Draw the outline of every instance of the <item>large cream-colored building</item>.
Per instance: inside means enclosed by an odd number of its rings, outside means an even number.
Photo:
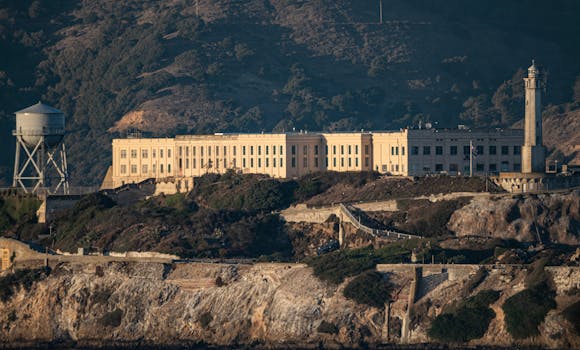
[[[247,173],[265,174],[277,178],[291,178],[322,171],[375,171],[385,174],[408,176],[442,173],[457,175],[473,173],[479,175],[510,171],[521,171],[521,146],[525,140],[523,130],[469,130],[403,129],[398,131],[374,132],[316,133],[309,132],[245,134],[181,135],[172,138],[136,138],[114,139],[112,145],[112,164],[103,183],[103,188],[114,188],[130,183],[137,183],[151,178],[176,180],[179,188],[187,190],[192,188],[194,178],[207,173],[223,173],[229,169]]]

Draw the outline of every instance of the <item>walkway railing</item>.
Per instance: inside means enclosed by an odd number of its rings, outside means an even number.
[[[361,223],[359,219],[349,210],[347,206],[341,203],[339,207],[342,213],[347,216],[350,222],[358,229],[362,231],[370,234],[376,237],[381,236],[390,238],[403,239],[421,238],[420,236],[412,235],[405,233],[395,231],[391,230],[385,230],[375,229],[367,226]]]

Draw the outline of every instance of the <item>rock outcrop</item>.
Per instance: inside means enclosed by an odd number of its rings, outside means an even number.
[[[0,341],[11,346],[26,346],[42,343],[61,344],[65,347],[120,345],[124,346],[213,344],[218,346],[255,345],[267,347],[358,347],[363,344],[373,347],[386,342],[401,343],[401,321],[407,313],[410,281],[414,278],[397,264],[390,273],[384,271],[395,286],[390,311],[385,318],[385,309],[360,305],[341,296],[344,284],[337,286],[326,284],[314,277],[310,268],[301,264],[224,264],[178,263],[174,264],[110,262],[101,264],[66,263],[55,266],[48,277],[34,283],[28,291],[23,287],[0,305]],[[492,307],[496,314],[486,335],[480,339],[472,341],[469,345],[497,345],[510,346],[516,344],[507,332],[502,317],[501,305],[505,299],[522,289],[526,273],[525,268],[504,268],[488,267],[487,277],[474,290],[465,287],[470,283],[471,274],[442,281],[420,297],[414,305],[410,323],[406,324],[409,343],[431,342],[426,333],[432,319],[452,303],[484,289],[500,290],[502,296]],[[577,283],[569,283],[580,279],[579,268],[561,267],[549,272],[556,276],[558,309],[551,311],[540,328],[541,336],[516,343],[525,345],[537,345],[559,348],[579,346],[580,342],[571,325],[563,318],[561,310],[579,299]]]
[[[496,198],[475,198],[467,205],[455,211],[448,222],[448,228],[458,236],[477,236],[494,237],[529,242],[541,240],[542,242],[553,241],[564,244],[575,245],[580,244],[580,191],[576,190],[568,193],[555,193],[549,194],[505,196]]]

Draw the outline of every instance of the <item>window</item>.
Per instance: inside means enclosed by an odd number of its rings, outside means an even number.
[[[452,172],[457,172],[458,170],[458,165],[456,164],[449,164],[449,171]]]
[[[195,157],[192,161],[192,168],[195,169],[196,167],[196,161]]]
[[[223,146],[223,155],[226,156],[227,154],[227,147],[225,146]]]
[[[476,154],[479,155],[483,155],[484,153],[484,146],[480,145],[476,146]]]
[[[303,155],[307,155],[308,153],[308,147],[309,146],[305,145],[303,147]]]
[[[250,168],[253,168],[254,166],[254,158],[250,158]]]
[[[219,146],[216,146],[215,149],[215,155],[218,156],[219,156]]]
[[[276,167],[276,158],[274,158],[272,159],[273,167]]]
[[[501,146],[501,154],[504,155],[509,155],[509,146]],[[504,171],[503,169],[502,171]],[[505,171],[507,171],[506,169]]]
[[[163,158],[164,153],[162,148],[161,150],[160,148],[159,153],[159,157],[162,158]]]
[[[171,158],[171,149],[167,149],[167,157],[170,158]]]
[[[208,157],[211,157],[212,153],[212,151],[211,153],[212,148],[211,146],[207,146],[207,153]]]
[[[126,174],[127,172],[127,166],[124,164],[123,163],[120,167],[120,173],[122,174]]]
[[[246,158],[243,158],[242,160],[242,164],[243,168],[246,168]]]
[[[352,165],[352,161],[351,163],[352,160],[349,156],[348,161],[348,167],[351,167]]]
[[[493,163],[491,164],[489,164],[489,171],[492,172],[496,172],[497,170],[497,164]]]
[[[291,160],[291,167],[294,168],[296,167],[296,160],[297,159],[293,158]]]
[[[152,151],[152,158],[156,158],[156,151],[154,148]]]
[[[365,167],[368,167],[369,165],[369,158],[367,157],[365,157]]]
[[[467,157],[470,153],[470,147],[468,144],[467,146],[463,146],[463,155],[467,155]]]
[[[431,146],[423,146],[423,155],[429,155],[431,154],[430,147]]]
[[[319,160],[318,158],[314,158],[314,165],[317,169],[319,166]]]
[[[368,155],[369,153],[369,145],[365,145],[365,155]]]
[[[342,145],[340,146],[341,150],[341,155],[344,155],[344,145]]]
[[[507,161],[502,161],[501,164],[501,170],[502,172],[506,172],[509,171],[509,162]]]
[[[399,155],[399,147],[397,147],[399,146],[395,147],[395,155]]]
[[[359,157],[355,158],[355,166],[358,167],[359,165],[359,158],[357,158]]]
[[[394,147],[391,146],[391,155],[395,155]]]
[[[497,151],[496,146],[489,146],[489,154],[492,155],[496,155],[497,153]]]
[[[261,155],[261,146],[258,146],[258,155]]]
[[[405,148],[403,145],[401,148],[401,153],[404,157],[405,153]]]
[[[336,167],[337,165],[336,157],[334,157],[333,160],[333,166]]]
[[[516,172],[521,172],[521,164],[517,163],[514,163],[513,166],[513,170]]]
[[[142,158],[148,158],[148,150],[144,149],[146,150],[142,150]]]
[[[168,164],[167,167],[167,172],[170,173],[171,173],[171,164]]]
[[[148,172],[148,165],[142,165],[142,172],[143,174],[147,174]]]
[[[246,153],[246,146],[242,146],[242,155],[244,155],[245,157]]]
[[[450,146],[450,155],[457,155],[457,146]]]
[[[283,167],[283,158],[280,158],[279,166],[282,167]]]
[[[443,170],[443,164],[436,164],[435,167],[435,171],[440,172],[444,171]]]
[[[418,155],[419,153],[419,147],[417,146],[412,146],[411,151],[411,155]]]
[[[182,150],[182,146],[179,146],[178,149],[178,155],[181,157],[183,153]]]
[[[333,145],[333,154],[336,155],[336,145]]]
[[[272,149],[273,155],[276,155],[276,146],[272,146]]]
[[[303,167],[306,167],[304,168],[308,167],[308,163],[307,158],[303,158]]]
[[[441,146],[436,146],[435,149],[435,154],[438,155],[443,155],[443,147]]]
[[[251,156],[254,155],[254,146],[250,146],[250,154]]]
[[[156,172],[156,164],[153,164],[152,167],[152,173],[155,174]]]
[[[477,172],[481,172],[485,171],[485,165],[481,163],[477,163],[476,166],[476,170]]]
[[[269,167],[269,158],[265,158],[265,167]]]
[[[291,154],[294,156],[296,153],[296,147],[297,146],[293,145],[291,147]]]
[[[120,158],[122,159],[126,159],[127,157],[127,151],[126,149],[122,149],[120,152]]]
[[[232,153],[233,151],[233,156],[236,156],[237,154],[237,147],[235,146],[233,146]]]
[[[348,145],[348,153],[350,156],[351,152],[351,145]]]
[[[185,147],[185,153],[186,157],[189,157],[189,147]]]
[[[344,167],[344,158],[341,158],[341,167]]]
[[[357,156],[359,152],[359,148],[358,145],[355,145],[355,153]]]
[[[517,145],[515,146],[513,146],[513,154],[516,155],[520,155],[521,153],[521,146]]]
[[[237,159],[233,159],[233,168],[236,168],[237,166]]]
[[[265,149],[265,154],[268,155],[269,155],[269,146],[267,145]]]
[[[131,158],[137,158],[137,151],[136,149],[132,149],[131,152]]]
[[[282,155],[283,155],[283,147],[281,144],[280,149],[280,150],[279,154]]]
[[[262,167],[261,166],[261,158],[258,158],[257,160],[258,168]]]
[[[137,173],[137,165],[133,164],[132,166],[131,164],[131,173],[133,174]]]
[[[317,155],[319,154],[319,147],[320,146],[316,145],[314,147],[314,154]]]
[[[186,158],[185,168],[188,169],[189,169],[189,158]]]
[[[196,156],[196,148],[197,147],[193,146],[192,151],[192,155],[195,156]]]

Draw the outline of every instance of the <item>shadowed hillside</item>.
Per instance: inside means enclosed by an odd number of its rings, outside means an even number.
[[[459,1],[397,0],[384,1],[383,24],[378,23],[377,1],[221,0],[179,1],[50,1],[0,1],[0,69],[0,144],[7,152],[0,153],[0,176],[6,184],[12,164],[12,144],[13,112],[41,99],[67,113],[67,144],[74,183],[94,184],[100,181],[110,160],[110,140],[123,134],[127,128],[137,128],[160,136],[188,133],[303,129],[316,130],[348,130],[397,128],[430,121],[441,127],[452,127],[459,123],[477,126],[509,126],[521,119],[523,112],[523,75],[532,57],[547,67],[547,112],[572,121],[580,99],[580,67],[575,37],[580,28],[576,19],[580,4],[564,0],[551,2],[527,1],[520,3],[493,1],[475,3]],[[574,151],[564,150],[554,153],[562,160],[575,159]],[[576,137],[573,131],[565,136]]]

